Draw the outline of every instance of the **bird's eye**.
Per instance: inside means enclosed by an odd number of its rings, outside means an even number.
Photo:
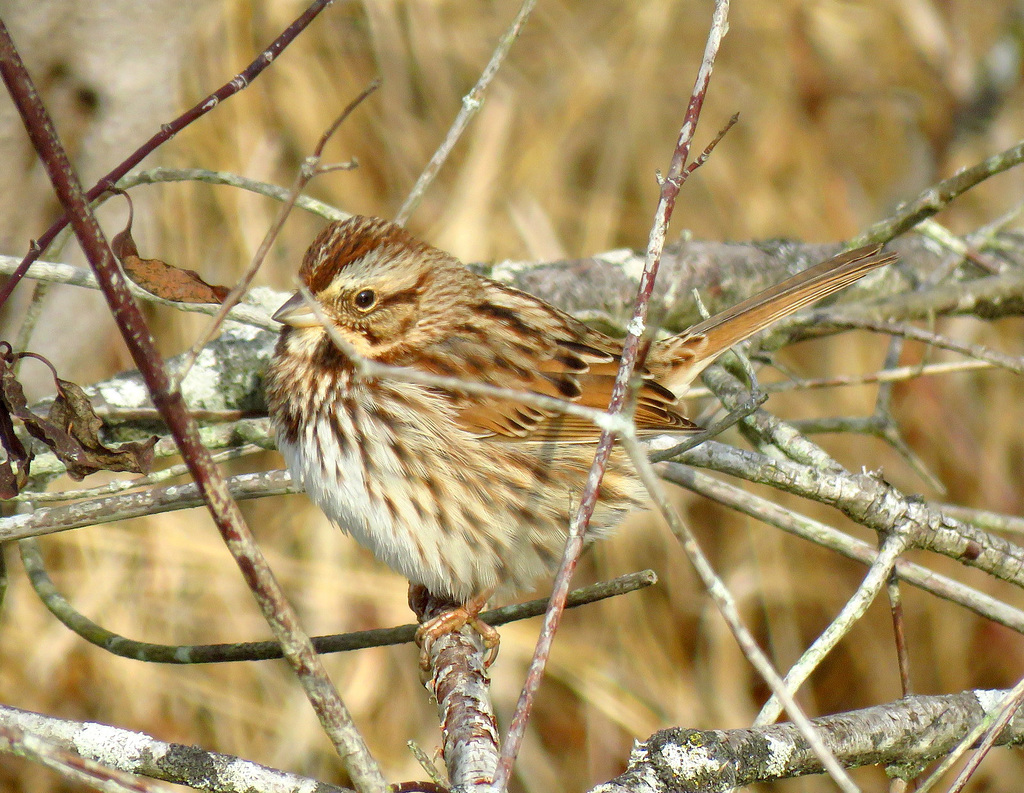
[[[355,295],[354,302],[357,307],[364,310],[368,309],[373,306],[376,301],[376,296],[373,290],[363,290]]]

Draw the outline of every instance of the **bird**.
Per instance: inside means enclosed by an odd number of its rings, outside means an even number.
[[[412,584],[457,606],[420,630],[427,638],[472,622],[492,647],[497,636],[476,618],[488,599],[524,591],[559,565],[571,515],[580,498],[600,432],[591,421],[510,398],[362,373],[353,356],[426,373],[542,395],[597,409],[607,409],[624,345],[537,297],[474,273],[455,257],[420,240],[395,223],[379,218],[356,216],[326,225],[306,251],[298,274],[304,289],[296,292],[272,316],[283,325],[266,377],[267,404],[279,447],[292,474],[328,518]],[[692,433],[700,428],[684,415],[681,399],[694,379],[722,353],[781,318],[848,285],[896,258],[873,245],[839,254],[675,335],[652,343],[639,370],[632,415],[639,436]],[[613,448],[585,540],[589,542],[611,533],[628,512],[644,505],[644,491],[624,449]]]

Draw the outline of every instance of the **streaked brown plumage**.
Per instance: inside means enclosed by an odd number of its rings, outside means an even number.
[[[353,378],[353,367],[297,293],[275,315],[284,325],[267,381],[269,407],[288,466],[327,515],[394,569],[437,595],[463,602],[495,590],[507,593],[526,588],[559,561],[571,511],[579,500],[599,432],[590,422],[505,400],[475,396],[390,380]],[[622,345],[535,297],[474,274],[452,256],[416,240],[401,228],[382,219],[356,217],[329,225],[308,249],[299,273],[337,332],[365,357],[386,363],[557,397],[601,409],[608,406]],[[696,428],[682,413],[678,400],[695,377],[722,352],[783,316],[841,288],[895,258],[872,248],[849,252],[810,269],[678,335],[651,345],[637,399],[635,419],[640,434],[685,433]],[[591,538],[610,532],[642,499],[641,487],[622,449],[614,450],[590,529]]]

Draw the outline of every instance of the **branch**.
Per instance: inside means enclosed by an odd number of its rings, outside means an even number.
[[[902,206],[893,217],[876,224],[851,242],[851,248],[875,242],[885,242],[901,235],[915,227],[920,222],[938,213],[956,198],[991,177],[1010,169],[1024,162],[1024,141],[1006,150],[991,156],[976,165],[961,170],[953,176],[926,189],[915,199]]]
[[[281,202],[287,201],[291,192],[289,189],[228,172],[196,168],[188,169],[176,169],[160,167],[131,173],[124,176],[117,182],[116,187],[126,191],[135,186],[187,181],[199,182],[208,184],[229,186],[272,198]],[[295,206],[330,221],[343,220],[352,216],[323,202],[305,195],[299,195],[295,202]]]
[[[116,771],[153,778],[215,793],[236,793],[247,790],[259,790],[263,793],[293,793],[300,790],[307,790],[313,793],[352,793],[352,791],[278,770],[235,757],[205,750],[198,747],[160,741],[148,735],[93,722],[80,722],[47,716],[0,704],[0,725],[37,737],[63,750]]]
[[[31,511],[0,518],[0,543],[116,521],[202,506],[205,502],[200,486],[194,482],[150,488],[137,492],[96,498],[60,506],[35,508]],[[242,500],[302,492],[301,488],[293,484],[290,474],[283,469],[230,476],[225,481],[232,498]]]
[[[703,793],[717,793],[757,783],[822,773],[822,766],[794,726],[788,723],[752,729],[702,731],[678,728],[662,731],[634,747],[626,773],[593,789],[590,793],[671,793],[682,790],[699,790]],[[846,768],[873,765],[896,766],[912,773],[952,750],[974,728],[997,711],[1006,692],[978,690],[943,696],[913,696],[884,705],[811,720],[816,730]],[[1017,713],[996,741],[1000,745],[1024,743],[1024,714]]]
[[[1024,548],[951,517],[921,501],[905,496],[878,476],[868,473],[824,471],[812,466],[775,458],[710,441],[680,456],[680,462],[729,474],[833,506],[858,523],[883,534],[900,525],[912,533],[912,546],[938,553],[1020,586],[1024,586]],[[677,463],[666,463],[659,473],[671,482],[675,480]]]
[[[877,551],[870,545],[830,526],[816,521],[698,470],[681,465],[673,465],[668,473],[669,480],[702,496],[801,538],[834,551],[850,559],[869,565],[877,558]],[[896,561],[895,572],[900,579],[936,596],[957,604],[987,619],[994,621],[1019,633],[1024,633],[1024,612],[974,588],[905,559]],[[943,511],[946,505],[932,506]]]
[[[394,222],[403,226],[418,205],[424,193],[431,183],[464,131],[483,103],[483,96],[496,73],[500,68],[512,45],[518,37],[537,0],[525,0],[508,30],[504,34],[477,82],[462,101],[462,107],[441,144],[418,178],[411,192],[394,218]]]
[[[64,263],[36,261],[26,270],[25,277],[44,283],[66,284],[96,290],[101,288],[92,270]],[[228,319],[274,332],[279,331],[279,324],[270,319],[270,312],[263,307],[265,301],[260,301],[258,305],[252,304],[235,305],[228,315]],[[219,309],[217,305],[169,301],[144,290],[128,280],[127,287],[133,297],[157,304],[171,307],[181,311],[216,315]],[[0,254],[0,275],[11,275],[17,271],[20,260]],[[279,296],[284,300],[284,293],[268,290],[260,290],[268,306]]]
[[[194,645],[164,645],[130,639],[100,626],[73,608],[48,575],[36,542],[30,539],[19,542],[22,559],[32,587],[49,611],[67,627],[87,641],[113,654],[137,661],[170,664],[197,664],[271,660],[283,657],[281,645],[273,641]],[[408,643],[415,640],[417,625],[405,625],[396,627],[314,637],[312,641],[318,653],[324,654]],[[566,608],[573,608],[647,587],[657,582],[657,578],[652,571],[646,570],[578,589],[570,593]],[[538,599],[529,602],[507,606],[482,613],[480,618],[492,627],[544,614],[548,599]]]
[[[426,685],[437,704],[439,722],[443,738],[442,753],[447,767],[450,787],[459,791],[486,791],[490,789],[494,769],[498,761],[498,728],[490,698],[489,681],[484,663],[485,650],[481,634],[471,625],[467,624],[457,631],[448,631],[429,642],[427,660],[429,672]],[[432,595],[422,586],[410,585],[409,604],[421,625],[449,611],[458,604]]]

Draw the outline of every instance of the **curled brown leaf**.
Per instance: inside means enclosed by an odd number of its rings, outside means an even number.
[[[133,214],[131,200],[124,194],[129,203],[129,217],[126,227],[113,238],[110,248],[120,261],[125,274],[140,287],[161,298],[172,301],[186,303],[221,304],[230,291],[227,287],[208,284],[196,271],[176,267],[158,259],[145,259],[140,257],[137,245],[131,234]]]
[[[12,354],[9,344],[0,349],[0,443],[8,456],[0,465],[0,498],[10,498],[17,494],[27,481],[29,464],[33,456],[14,432],[13,418],[19,420],[31,435],[46,444],[65,465],[70,476],[78,481],[94,471],[105,470],[144,473],[151,467],[156,437],[144,442],[126,442],[110,448],[101,441],[102,420],[96,415],[87,396],[81,387],[54,374],[57,394],[45,418],[33,412],[30,408],[14,368],[19,358],[30,357],[40,360],[53,370],[52,364],[34,353]]]

